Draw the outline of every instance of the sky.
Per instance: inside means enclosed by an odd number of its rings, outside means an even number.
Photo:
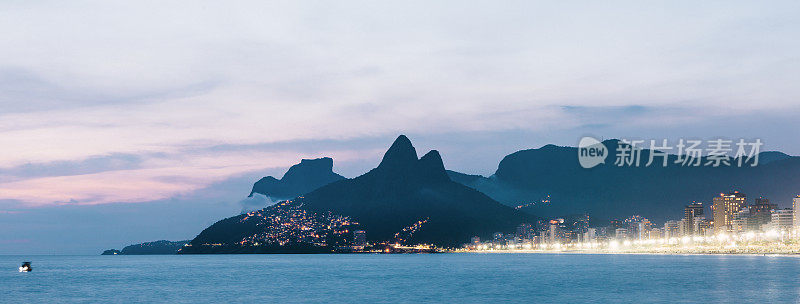
[[[211,222],[237,213],[253,182],[265,174],[279,176],[302,158],[333,156],[335,172],[355,178],[375,166],[396,135],[407,134],[419,151],[440,150],[447,168],[471,174],[492,175],[503,155],[548,144],[575,145],[584,134],[607,138],[760,138],[765,148],[800,156],[800,146],[794,130],[800,129],[800,39],[799,1],[671,1],[660,3],[633,1],[506,1],[404,1],[400,4],[371,1],[131,1],[9,1],[0,3],[0,254],[94,254],[99,250],[159,239],[190,239]]]

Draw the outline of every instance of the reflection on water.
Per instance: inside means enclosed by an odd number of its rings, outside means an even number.
[[[14,302],[18,299],[29,299],[34,302],[73,302],[96,301],[144,302],[160,301],[188,303],[228,301],[353,302],[484,302],[490,300],[516,302],[664,302],[795,303],[800,301],[800,258],[789,256],[687,255],[489,254],[365,255],[224,255],[178,256],[0,256],[0,302]],[[36,272],[18,273],[19,262],[32,260],[37,266]]]

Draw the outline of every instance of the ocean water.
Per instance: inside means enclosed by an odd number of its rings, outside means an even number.
[[[0,256],[0,303],[162,303],[300,303],[304,302],[325,303],[429,303],[433,302],[460,303],[719,303],[800,303],[800,258],[788,256],[701,255],[633,255],[464,253],[458,254],[383,255],[377,254],[342,255],[210,255],[162,256]],[[33,273],[18,273],[21,261],[33,261]]]

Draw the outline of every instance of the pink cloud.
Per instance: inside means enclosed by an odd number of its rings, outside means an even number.
[[[10,182],[0,184],[0,199],[18,200],[34,206],[57,204],[97,204],[117,202],[141,202],[164,199],[202,189],[212,183],[252,171],[287,167],[299,161],[303,155],[298,155],[294,152],[279,152],[267,153],[235,151],[220,155],[208,155],[167,159],[154,159],[145,162],[146,169],[117,170],[88,174],[66,176],[42,177]],[[354,157],[363,152],[355,151],[333,151],[317,155],[310,155],[304,157],[334,156],[343,161]]]

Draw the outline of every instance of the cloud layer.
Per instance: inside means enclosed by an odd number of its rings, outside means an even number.
[[[548,143],[571,144],[581,135],[590,133],[613,137],[693,136],[768,137],[773,148],[797,154],[800,150],[792,136],[776,130],[796,129],[800,74],[800,22],[794,14],[800,6],[796,1],[702,3],[674,1],[658,5],[632,2],[555,4],[544,2],[406,2],[393,4],[372,2],[250,2],[224,3],[188,1],[112,4],[105,2],[19,2],[0,4],[0,128],[0,198],[35,204],[134,202],[162,199],[186,193],[246,172],[283,169],[301,157],[332,156],[352,176],[369,166],[357,159],[376,160],[384,144],[399,133],[416,134],[421,142],[452,153],[448,163],[461,170],[487,174],[503,154]]]

